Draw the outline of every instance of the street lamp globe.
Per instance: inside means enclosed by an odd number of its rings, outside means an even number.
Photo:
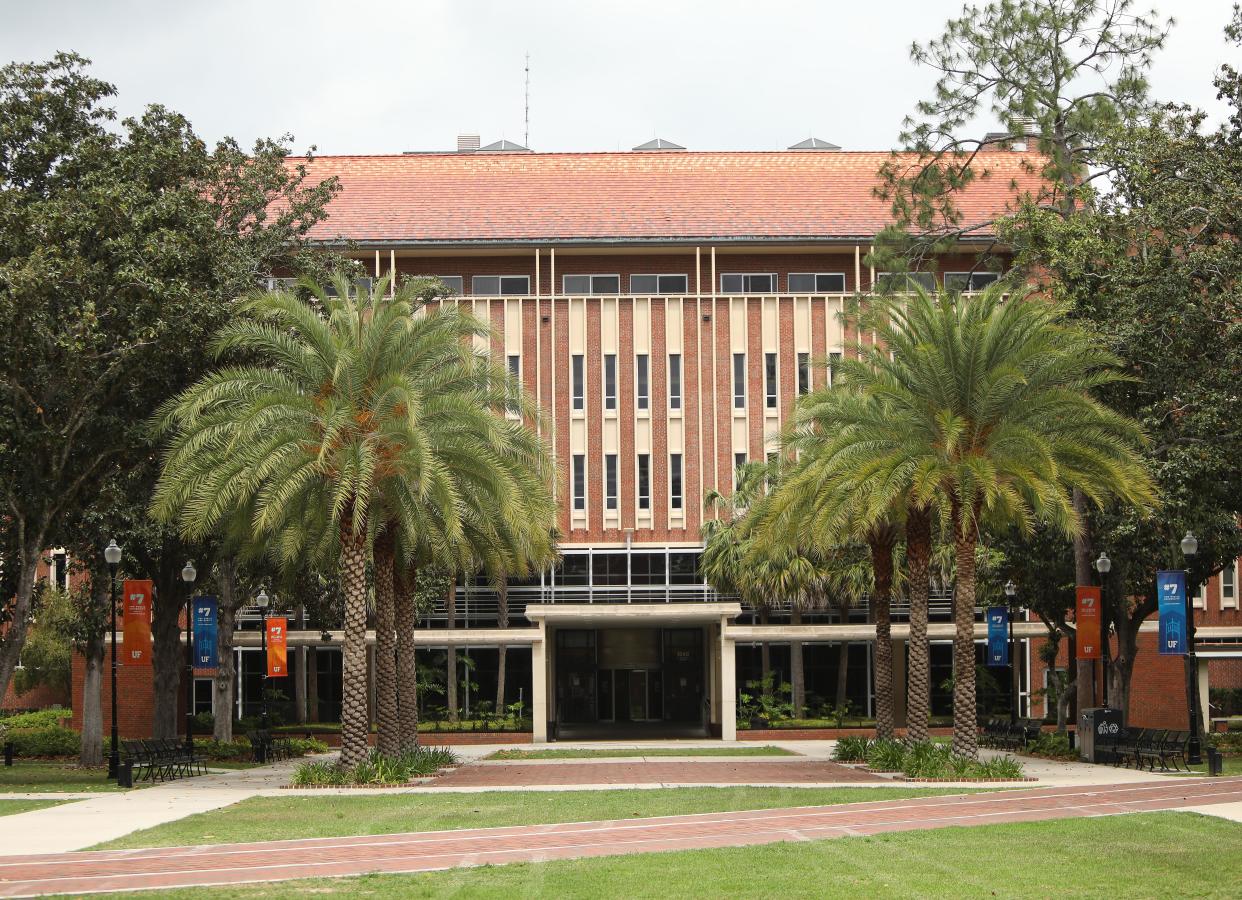
[[[192,561],[187,561],[181,572],[182,580],[188,584],[195,581],[197,573]]]
[[[112,539],[108,545],[104,550],[104,554],[107,564],[115,566],[120,562],[122,555],[122,548],[117,545],[115,539]]]
[[[1004,589],[1006,596],[1012,599],[1016,594],[1017,589],[1015,584],[1011,579],[1005,584]]]
[[[270,599],[265,590],[261,588],[260,592],[255,601],[260,610],[266,610],[269,604]]]
[[[1101,552],[1100,557],[1095,561],[1095,566],[1098,572],[1102,575],[1107,574],[1111,569],[1111,561],[1105,552]]]
[[[1197,554],[1198,544],[1197,539],[1192,532],[1188,531],[1182,539],[1180,543],[1181,549],[1184,555],[1188,557],[1192,557]]]

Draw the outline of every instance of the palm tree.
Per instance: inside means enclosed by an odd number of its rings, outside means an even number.
[[[946,510],[954,558],[954,752],[976,756],[975,665],[976,548],[984,515],[1028,530],[1042,520],[1072,535],[1079,526],[1070,495],[1076,487],[1097,505],[1116,497],[1143,510],[1154,502],[1154,487],[1135,450],[1142,438],[1138,425],[1094,400],[1092,390],[1119,379],[1117,360],[1085,332],[1067,322],[1065,307],[1039,299],[1005,298],[999,285],[975,297],[928,294],[920,289],[904,300],[880,300],[863,318],[862,327],[877,334],[877,342],[839,365],[838,390],[823,391],[799,407],[795,446],[813,453],[815,463],[785,485],[791,496],[813,491],[818,510],[815,524],[833,530],[845,523],[891,521],[892,509],[938,505]]]
[[[373,292],[358,291],[344,278],[336,279],[334,297],[308,281],[299,285],[312,299],[285,292],[256,295],[243,305],[247,314],[223,329],[213,343],[217,355],[240,354],[248,363],[222,367],[165,404],[159,423],[172,436],[152,508],[163,520],[179,519],[186,535],[207,536],[236,508],[251,505],[253,538],[289,566],[306,556],[336,559],[345,605],[341,763],[354,765],[367,754],[366,652],[367,570],[377,534],[389,533],[401,546],[459,547],[472,519],[494,515],[524,516],[523,491],[538,483],[547,491],[549,466],[541,464],[519,482],[508,459],[515,431],[502,412],[513,391],[505,372],[474,351],[472,338],[490,333],[484,325],[453,304],[417,312],[414,292],[406,285],[387,297],[388,282],[381,279]],[[484,498],[486,511],[471,506]]]

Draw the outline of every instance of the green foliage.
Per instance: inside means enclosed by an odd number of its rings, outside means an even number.
[[[859,736],[849,736],[838,740],[834,747],[832,758],[837,761],[846,762],[865,762],[868,758],[871,742],[867,738]]]
[[[351,768],[343,768],[332,762],[313,762],[300,764],[295,772],[291,784],[296,787],[365,785],[399,785],[407,783],[416,778],[435,774],[439,769],[458,764],[457,757],[448,749],[419,747],[394,756],[384,756],[373,750],[362,762]]]
[[[3,739],[13,743],[15,754],[20,757],[53,757],[78,755],[80,748],[80,736],[77,731],[56,725],[20,728],[14,727],[7,728]]]
[[[867,749],[867,763],[869,767],[877,771],[899,771],[903,764],[906,751],[905,745],[898,741],[890,739],[878,739],[870,743]]]
[[[738,693],[737,718],[742,727],[749,727],[751,719],[758,719],[770,724],[789,718],[792,713],[792,705],[789,699],[792,689],[788,682],[775,684],[775,673],[770,672],[763,677],[745,682],[747,691]]]
[[[1027,745],[1026,752],[1032,755],[1056,759],[1071,760],[1077,758],[1077,753],[1071,748],[1068,735],[1057,733],[1042,733],[1035,741]]]
[[[57,726],[62,719],[70,717],[73,712],[69,709],[58,706],[53,706],[35,711],[15,714],[0,718],[0,726],[13,729],[44,728]]]
[[[917,778],[937,778],[946,777],[945,773],[949,770],[952,755],[950,745],[931,742],[922,742],[906,748],[901,760],[900,769],[906,777]]]

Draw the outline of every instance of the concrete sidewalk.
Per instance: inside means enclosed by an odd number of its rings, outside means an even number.
[[[232,770],[178,780],[132,791],[88,794],[59,794],[56,799],[85,798],[57,806],[3,817],[5,840],[0,843],[0,856],[52,853],[83,849],[130,833],[229,805],[287,783],[293,770],[300,761],[295,759],[251,769]],[[27,794],[27,798],[42,797],[44,794]]]

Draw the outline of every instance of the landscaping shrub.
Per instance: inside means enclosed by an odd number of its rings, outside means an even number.
[[[879,739],[871,743],[867,753],[867,763],[870,768],[877,771],[900,771],[903,765],[906,751],[905,745],[897,741],[888,739]]]
[[[56,725],[42,727],[26,728],[7,727],[4,740],[13,742],[16,757],[27,757],[77,756],[80,751],[80,734],[74,730]]]
[[[0,724],[9,729],[32,729],[54,727],[58,725],[61,719],[71,716],[71,710],[58,706],[39,710],[11,715],[0,719]]]
[[[1064,734],[1052,733],[1042,733],[1037,740],[1028,745],[1026,752],[1032,755],[1054,759],[1077,759],[1077,754],[1070,746],[1068,736]]]
[[[1024,777],[1024,769],[1021,763],[1012,757],[1006,756],[999,756],[977,764],[982,774],[986,777],[997,779],[1016,779]]]
[[[906,777],[917,778],[944,778],[951,762],[951,748],[947,745],[926,741],[907,746],[900,768]]]
[[[295,772],[291,783],[295,787],[324,786],[345,786],[362,784],[385,785],[398,785],[407,783],[414,778],[431,775],[443,767],[457,764],[457,757],[448,749],[420,747],[395,756],[385,756],[373,750],[365,760],[351,768],[343,768],[332,762],[310,762],[299,765]]]
[[[867,738],[858,735],[839,739],[834,747],[832,759],[843,762],[865,762],[868,757],[870,742]]]
[[[1217,733],[1209,736],[1209,743],[1224,755],[1235,755],[1242,754],[1242,732],[1236,731]]]

